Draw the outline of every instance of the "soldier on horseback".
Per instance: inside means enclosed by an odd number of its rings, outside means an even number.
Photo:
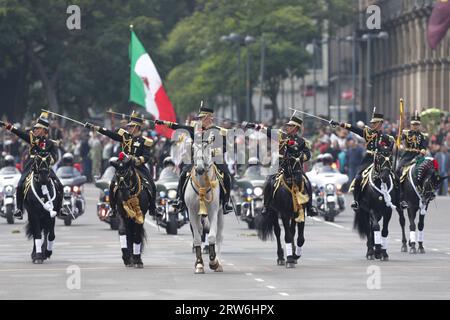
[[[148,169],[145,164],[150,160],[150,148],[153,144],[153,140],[142,136],[141,129],[144,119],[137,113],[134,111],[130,117],[130,122],[127,124],[126,129],[121,128],[116,131],[112,131],[86,122],[85,127],[96,130],[98,132],[112,139],[121,143],[121,147],[124,153],[131,157],[131,159],[134,163],[134,167],[139,175],[144,186],[154,198],[156,190],[153,180]],[[117,183],[115,176],[110,185],[110,200],[111,208],[114,208],[116,203],[115,194],[115,190]],[[150,214],[154,215],[156,209],[155,202],[150,202]]]
[[[409,130],[403,130],[400,140],[404,142],[402,155],[400,157],[399,163],[397,167],[397,176],[401,177],[403,173],[403,169],[409,166],[419,159],[424,157],[427,151],[426,151],[428,144],[428,134],[420,132],[421,121],[420,117],[417,112],[411,117],[411,126]]]
[[[303,167],[303,163],[309,161],[311,158],[310,143],[305,140],[301,135],[303,120],[294,114],[286,125],[286,131],[278,130],[279,148],[279,157],[284,161],[289,161],[289,159],[299,158]],[[306,182],[306,189],[309,199],[306,207],[310,216],[316,216],[317,212],[316,208],[312,206],[312,190],[311,185],[306,175],[302,175]],[[264,191],[264,203],[263,214],[265,214],[273,196],[272,184],[268,183]],[[270,128],[252,123],[245,123],[245,127],[265,131],[270,138],[271,132]]]
[[[363,178],[362,174],[374,161],[374,156],[381,144],[388,144],[392,150],[394,143],[394,137],[387,135],[382,132],[382,127],[384,119],[384,115],[379,113],[375,113],[375,108],[370,123],[372,127],[366,127],[363,129],[353,126],[348,123],[341,123],[331,120],[330,123],[333,126],[339,126],[348,130],[364,138],[366,147],[366,153],[359,167],[357,175],[355,177],[353,186],[354,188],[354,200],[351,206],[354,210],[358,210],[361,192],[361,186]],[[398,179],[395,179],[395,187],[399,190],[399,183]],[[400,206],[407,207],[406,203],[402,202]]]
[[[177,123],[159,120],[154,121],[159,125],[163,125],[173,130],[182,129],[187,130],[192,140],[194,140],[194,134],[201,134],[205,135],[209,129],[214,129],[218,130],[223,138],[223,147],[222,154],[225,154],[227,129],[217,126],[213,124],[214,116],[214,110],[207,107],[204,107],[202,102],[197,118],[200,120],[192,125],[182,125]],[[223,208],[224,210],[224,215],[234,210],[230,203],[230,197],[232,178],[226,163],[215,163],[221,177],[225,191],[220,188]],[[187,177],[192,168],[192,164],[185,164],[182,169],[178,186],[178,193],[177,191],[178,198],[174,206],[178,211],[182,211],[185,209],[184,194]]]
[[[24,166],[21,178],[18,183],[16,200],[17,198],[17,209],[15,216],[19,219],[23,219],[23,215],[24,187],[25,182],[31,171],[34,158],[40,152],[44,150],[50,154],[52,164],[54,164],[57,159],[58,153],[58,145],[56,141],[49,139],[48,135],[49,133],[49,118],[47,112],[42,112],[36,123],[33,127],[32,131],[26,132],[14,127],[12,124],[8,123],[5,124],[6,129],[10,131],[29,144],[29,156]],[[58,192],[60,195],[63,191],[63,187],[53,170],[50,170],[50,177],[54,182]]]

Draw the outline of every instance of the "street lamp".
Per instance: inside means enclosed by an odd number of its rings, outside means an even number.
[[[367,41],[367,65],[366,84],[367,88],[366,97],[366,108],[370,108],[371,107],[372,99],[372,92],[371,69],[371,64],[372,60],[371,49],[371,43],[372,39],[378,39],[385,40],[389,38],[389,34],[387,32],[383,31],[382,32],[376,33],[367,33],[363,35],[362,34],[361,40],[363,41]]]

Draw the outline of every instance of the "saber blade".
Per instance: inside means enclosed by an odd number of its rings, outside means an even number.
[[[79,124],[83,126],[85,126],[85,123],[83,123],[77,120],[67,117],[63,115],[59,114],[58,113],[43,109],[40,109],[43,111],[60,117],[73,122]]]
[[[307,116],[315,118],[325,122],[330,123],[330,120],[325,119],[309,113],[302,111],[292,108],[289,108],[289,109],[299,113],[307,115]]]

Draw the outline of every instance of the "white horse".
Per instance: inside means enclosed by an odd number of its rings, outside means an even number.
[[[204,273],[204,267],[201,246],[202,242],[201,237],[203,232],[203,228],[201,220],[203,216],[209,220],[209,232],[208,236],[209,250],[209,267],[216,272],[223,272],[223,268],[219,260],[218,255],[220,252],[220,245],[222,241],[222,235],[224,222],[223,217],[223,210],[220,201],[220,190],[221,186],[217,177],[216,169],[213,163],[210,142],[204,141],[199,145],[194,143],[194,163],[187,181],[187,185],[184,195],[184,200],[189,214],[189,218],[194,237],[194,246],[196,255],[195,270],[196,274]],[[217,255],[215,246],[217,243]]]

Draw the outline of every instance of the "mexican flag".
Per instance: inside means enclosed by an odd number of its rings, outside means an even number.
[[[447,32],[450,27],[450,0],[438,0],[435,4],[430,18],[427,32],[428,36],[428,43],[432,49],[436,49],[439,44],[445,36]]]
[[[130,82],[130,94],[129,101],[133,102],[145,108],[147,112],[153,115],[155,119],[175,122],[176,118],[173,106],[165,91],[160,77],[152,60],[133,30],[131,30],[131,39],[129,49],[129,55],[131,63]],[[163,126],[157,126],[156,130],[158,133],[170,138],[173,130],[167,128]]]

